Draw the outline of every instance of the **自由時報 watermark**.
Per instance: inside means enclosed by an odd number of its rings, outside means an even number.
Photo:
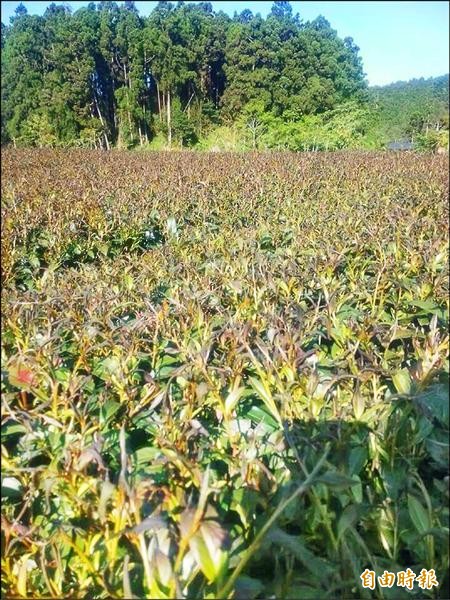
[[[418,576],[409,568],[404,571],[399,571],[396,574],[385,570],[382,575],[377,577],[374,571],[367,569],[360,575],[362,582],[362,587],[373,590],[377,579],[380,587],[387,587],[392,588],[395,583],[397,587],[403,587],[412,590],[416,581],[421,589],[432,589],[433,586],[439,586],[434,569],[427,570],[423,568]]]

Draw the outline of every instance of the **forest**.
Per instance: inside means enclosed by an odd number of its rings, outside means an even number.
[[[305,23],[287,1],[275,1],[266,19],[245,9],[231,17],[222,11],[214,12],[211,3],[159,2],[148,17],[141,17],[132,0],[119,4],[109,1],[94,2],[72,13],[69,6],[51,4],[42,16],[29,15],[21,3],[9,25],[2,24],[2,145],[47,147],[124,148],[142,147],[158,149],[188,146],[200,149],[259,149],[326,150],[349,148],[380,149],[393,138],[415,137],[418,144],[431,149],[448,144],[448,75],[432,80],[420,80],[385,88],[368,88],[358,47],[350,36],[342,40],[323,15]]]

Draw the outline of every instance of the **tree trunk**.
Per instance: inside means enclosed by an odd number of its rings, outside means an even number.
[[[145,101],[144,99],[143,106],[144,124],[144,140],[148,145],[148,126],[146,118],[146,110],[145,105]]]
[[[129,73],[127,73],[126,65],[124,64],[123,66],[125,85],[128,89],[127,90],[127,113],[129,128],[130,138],[132,135],[132,123],[130,109],[130,98],[128,90],[131,88],[131,83]]]
[[[107,150],[110,150],[110,146],[108,138],[106,131],[104,120],[101,112],[97,98],[95,91],[94,92],[94,100],[97,112],[99,116],[99,118],[103,128],[103,133]]]
[[[191,102],[195,95],[195,92],[193,92],[190,97],[188,102],[184,110],[187,112],[188,120],[190,119],[190,106]]]
[[[131,114],[129,110],[127,112],[128,117],[128,121],[130,133],[130,137],[132,134],[132,127]]]
[[[156,83],[157,90],[158,108],[158,112],[160,121],[162,121],[161,105],[161,101],[159,87],[158,83]]]
[[[168,138],[168,143],[169,149],[171,146],[172,139],[171,118],[171,102],[170,91],[167,91],[167,118]]]

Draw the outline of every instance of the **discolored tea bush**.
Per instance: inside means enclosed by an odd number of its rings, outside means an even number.
[[[221,154],[6,150],[2,162],[2,493],[2,586],[4,596],[61,597],[244,598],[407,598],[412,594],[402,587],[362,589],[360,575],[367,567],[375,572],[434,569],[440,586],[425,591],[414,585],[413,597],[448,598],[448,157],[367,153],[303,154]]]

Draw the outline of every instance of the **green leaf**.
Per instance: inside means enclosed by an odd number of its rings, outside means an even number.
[[[221,574],[225,566],[227,559],[227,555],[223,549],[223,545],[226,538],[226,533],[216,521],[211,520],[207,520],[202,522],[198,531],[189,541],[189,545],[202,571],[210,583],[216,580]]]
[[[393,500],[397,500],[400,493],[405,487],[407,484],[407,471],[404,465],[395,465],[392,467],[387,464],[383,464],[381,468],[381,474],[383,479],[383,483],[388,496]]]
[[[444,431],[435,431],[431,436],[426,439],[425,443],[428,451],[433,459],[439,466],[447,472],[449,467],[449,449],[448,432]]]
[[[236,600],[252,600],[264,590],[264,585],[258,580],[245,575],[241,575],[236,581],[235,588],[235,596]]]
[[[114,357],[107,357],[96,364],[93,370],[94,375],[105,381],[109,381],[112,375],[117,374],[120,368],[120,362],[118,358]]]
[[[429,419],[421,415],[416,421],[417,432],[412,441],[415,445],[419,445],[422,441],[427,439],[433,430],[433,426]]]
[[[105,424],[112,418],[121,407],[121,405],[119,402],[112,400],[108,400],[103,406],[101,410],[101,415]]]
[[[360,510],[358,506],[354,504],[349,504],[351,505],[346,506],[338,522],[337,528],[338,538],[338,542],[348,529],[353,526],[358,519],[360,515]]]
[[[108,244],[104,242],[97,242],[96,246],[103,256],[107,256],[109,248]]]
[[[358,475],[366,463],[368,459],[368,452],[366,447],[362,446],[358,446],[351,449],[348,460],[349,468],[350,475]]]
[[[234,386],[230,391],[227,396],[224,402],[225,412],[227,416],[230,416],[234,410],[242,395],[246,388]]]
[[[316,482],[322,483],[334,488],[343,489],[352,486],[357,485],[358,481],[336,471],[328,471],[316,478]]]
[[[263,401],[266,407],[277,422],[281,425],[282,423],[280,415],[268,385],[257,379],[251,376],[249,379],[251,385]]]
[[[17,478],[13,477],[4,477],[1,481],[1,492],[2,496],[6,497],[15,498],[21,497],[23,493],[23,488],[21,482]]]
[[[277,422],[268,411],[261,407],[253,406],[249,412],[245,415],[248,417],[257,425],[262,424],[267,428],[268,432],[272,433],[274,431],[279,429],[279,426]]]
[[[409,394],[411,390],[411,377],[409,373],[408,369],[404,368],[396,372],[392,377],[393,382],[398,393],[403,394]]]
[[[414,397],[414,400],[429,414],[447,428],[449,427],[449,387],[448,383],[438,383],[431,386],[424,391]]]
[[[273,526],[267,535],[268,539],[281,548],[287,550],[294,555],[313,576],[320,579],[324,576],[331,576],[333,572],[333,567],[321,558],[316,556],[311,550],[307,548],[305,541],[299,536],[290,535],[279,528],[279,527]]]
[[[415,496],[408,494],[408,509],[410,517],[414,525],[419,533],[422,534],[427,530],[431,529],[432,525],[429,515],[427,511],[421,504]]]
[[[361,479],[358,475],[353,475],[353,480],[355,481],[355,485],[353,485],[350,489],[351,494],[353,498],[357,503],[357,504],[361,504],[363,500],[363,491]]]
[[[27,431],[26,427],[20,423],[12,420],[9,420],[1,426],[1,435],[2,439],[11,436],[21,434],[25,434]]]
[[[165,354],[157,361],[156,368],[156,379],[166,379],[170,377],[173,372],[180,364],[178,356],[173,356],[169,354]]]
[[[153,464],[156,459],[161,456],[159,449],[152,447],[145,447],[139,449],[134,452],[133,456],[136,463],[137,468],[141,467],[146,466],[146,468],[152,468],[154,469],[156,465],[158,471],[162,466]]]
[[[56,380],[62,383],[68,383],[72,374],[70,370],[69,369],[64,367],[61,367],[54,370],[54,375]]]
[[[394,544],[394,536],[392,519],[390,513],[384,509],[381,509],[379,519],[377,526],[379,538],[382,545],[385,550],[390,558],[392,558],[392,551]]]
[[[249,528],[251,525],[256,514],[256,508],[258,504],[259,498],[258,492],[250,488],[240,487],[233,490],[232,499],[230,505],[230,509],[235,511],[238,513],[245,528]]]
[[[365,400],[363,395],[358,391],[356,391],[353,396],[352,403],[354,411],[355,416],[357,420],[360,420],[364,413],[365,407]]]
[[[429,299],[424,301],[417,300],[408,302],[406,305],[416,307],[422,309],[417,315],[437,315],[440,319],[444,320],[446,316],[446,311],[440,307],[433,301],[433,300]]]

